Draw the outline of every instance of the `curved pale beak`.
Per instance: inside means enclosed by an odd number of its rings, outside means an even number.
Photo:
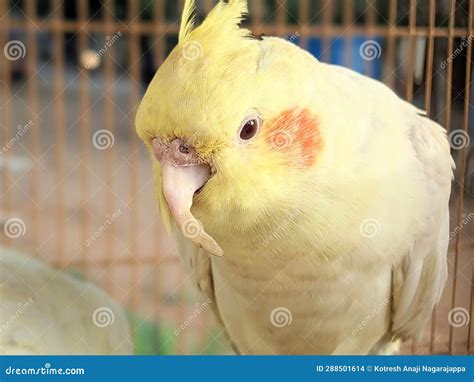
[[[181,140],[175,140],[165,147],[155,139],[153,142],[153,148],[155,155],[160,162],[161,166],[162,185],[163,193],[171,213],[176,223],[180,228],[184,235],[190,239],[197,245],[213,255],[219,256],[223,256],[223,251],[217,243],[210,235],[206,233],[200,222],[192,215],[191,208],[195,192],[201,188],[211,176],[210,165],[194,162],[192,157],[195,153],[187,145],[185,150]],[[175,146],[178,153],[174,152]]]

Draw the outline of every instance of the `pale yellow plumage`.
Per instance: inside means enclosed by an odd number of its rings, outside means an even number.
[[[190,143],[203,161],[216,169],[199,194],[194,195],[192,212],[224,251],[224,259],[211,257],[182,236],[183,257],[198,285],[213,301],[215,312],[234,346],[240,353],[313,354],[357,354],[393,352],[392,337],[409,337],[420,334],[442,290],[446,278],[447,208],[452,170],[449,148],[443,129],[380,83],[346,69],[320,63],[309,54],[283,39],[275,38],[253,39],[247,31],[236,26],[246,8],[246,0],[219,4],[199,28],[186,27],[185,36],[157,73],[142,102],[136,119],[138,134],[151,149],[153,138],[169,140],[178,138]],[[320,144],[302,158],[293,158],[293,148],[302,138],[305,145],[313,142],[303,135],[292,135],[284,148],[269,144],[268,133],[285,110],[306,110],[316,121]],[[264,122],[252,141],[242,143],[238,138],[239,124],[256,109]],[[161,213],[168,222],[173,221],[161,188],[160,163],[153,158]],[[290,313],[291,323],[282,326],[271,321],[278,309]],[[192,42],[201,48],[198,57],[190,60],[185,49]]]

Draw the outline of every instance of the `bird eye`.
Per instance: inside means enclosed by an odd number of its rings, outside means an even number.
[[[261,123],[259,119],[257,118],[251,118],[246,121],[243,125],[240,131],[240,139],[244,140],[248,140],[254,137],[256,134],[258,130]]]

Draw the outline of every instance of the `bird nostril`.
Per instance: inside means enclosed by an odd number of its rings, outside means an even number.
[[[189,154],[190,152],[189,145],[184,143],[181,143],[178,148],[181,153],[185,154]]]
[[[201,163],[195,150],[192,145],[189,144],[185,141],[179,138],[177,138],[172,141],[166,146],[166,152],[164,156],[160,159],[161,161],[166,160],[172,163],[176,166],[189,166]]]

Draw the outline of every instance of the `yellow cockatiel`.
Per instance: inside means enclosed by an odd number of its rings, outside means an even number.
[[[318,62],[313,56],[282,38],[256,38],[238,25],[248,9],[246,0],[220,1],[198,28],[193,27],[194,1],[186,1],[178,45],[159,69],[142,100],[136,119],[137,132],[152,154],[160,211],[168,227],[178,226],[183,258],[198,286],[211,300],[214,311],[237,352],[245,354],[345,354],[391,353],[397,350],[397,339],[420,335],[442,291],[447,276],[448,204],[453,164],[447,139],[442,128],[379,82],[343,68]]]

